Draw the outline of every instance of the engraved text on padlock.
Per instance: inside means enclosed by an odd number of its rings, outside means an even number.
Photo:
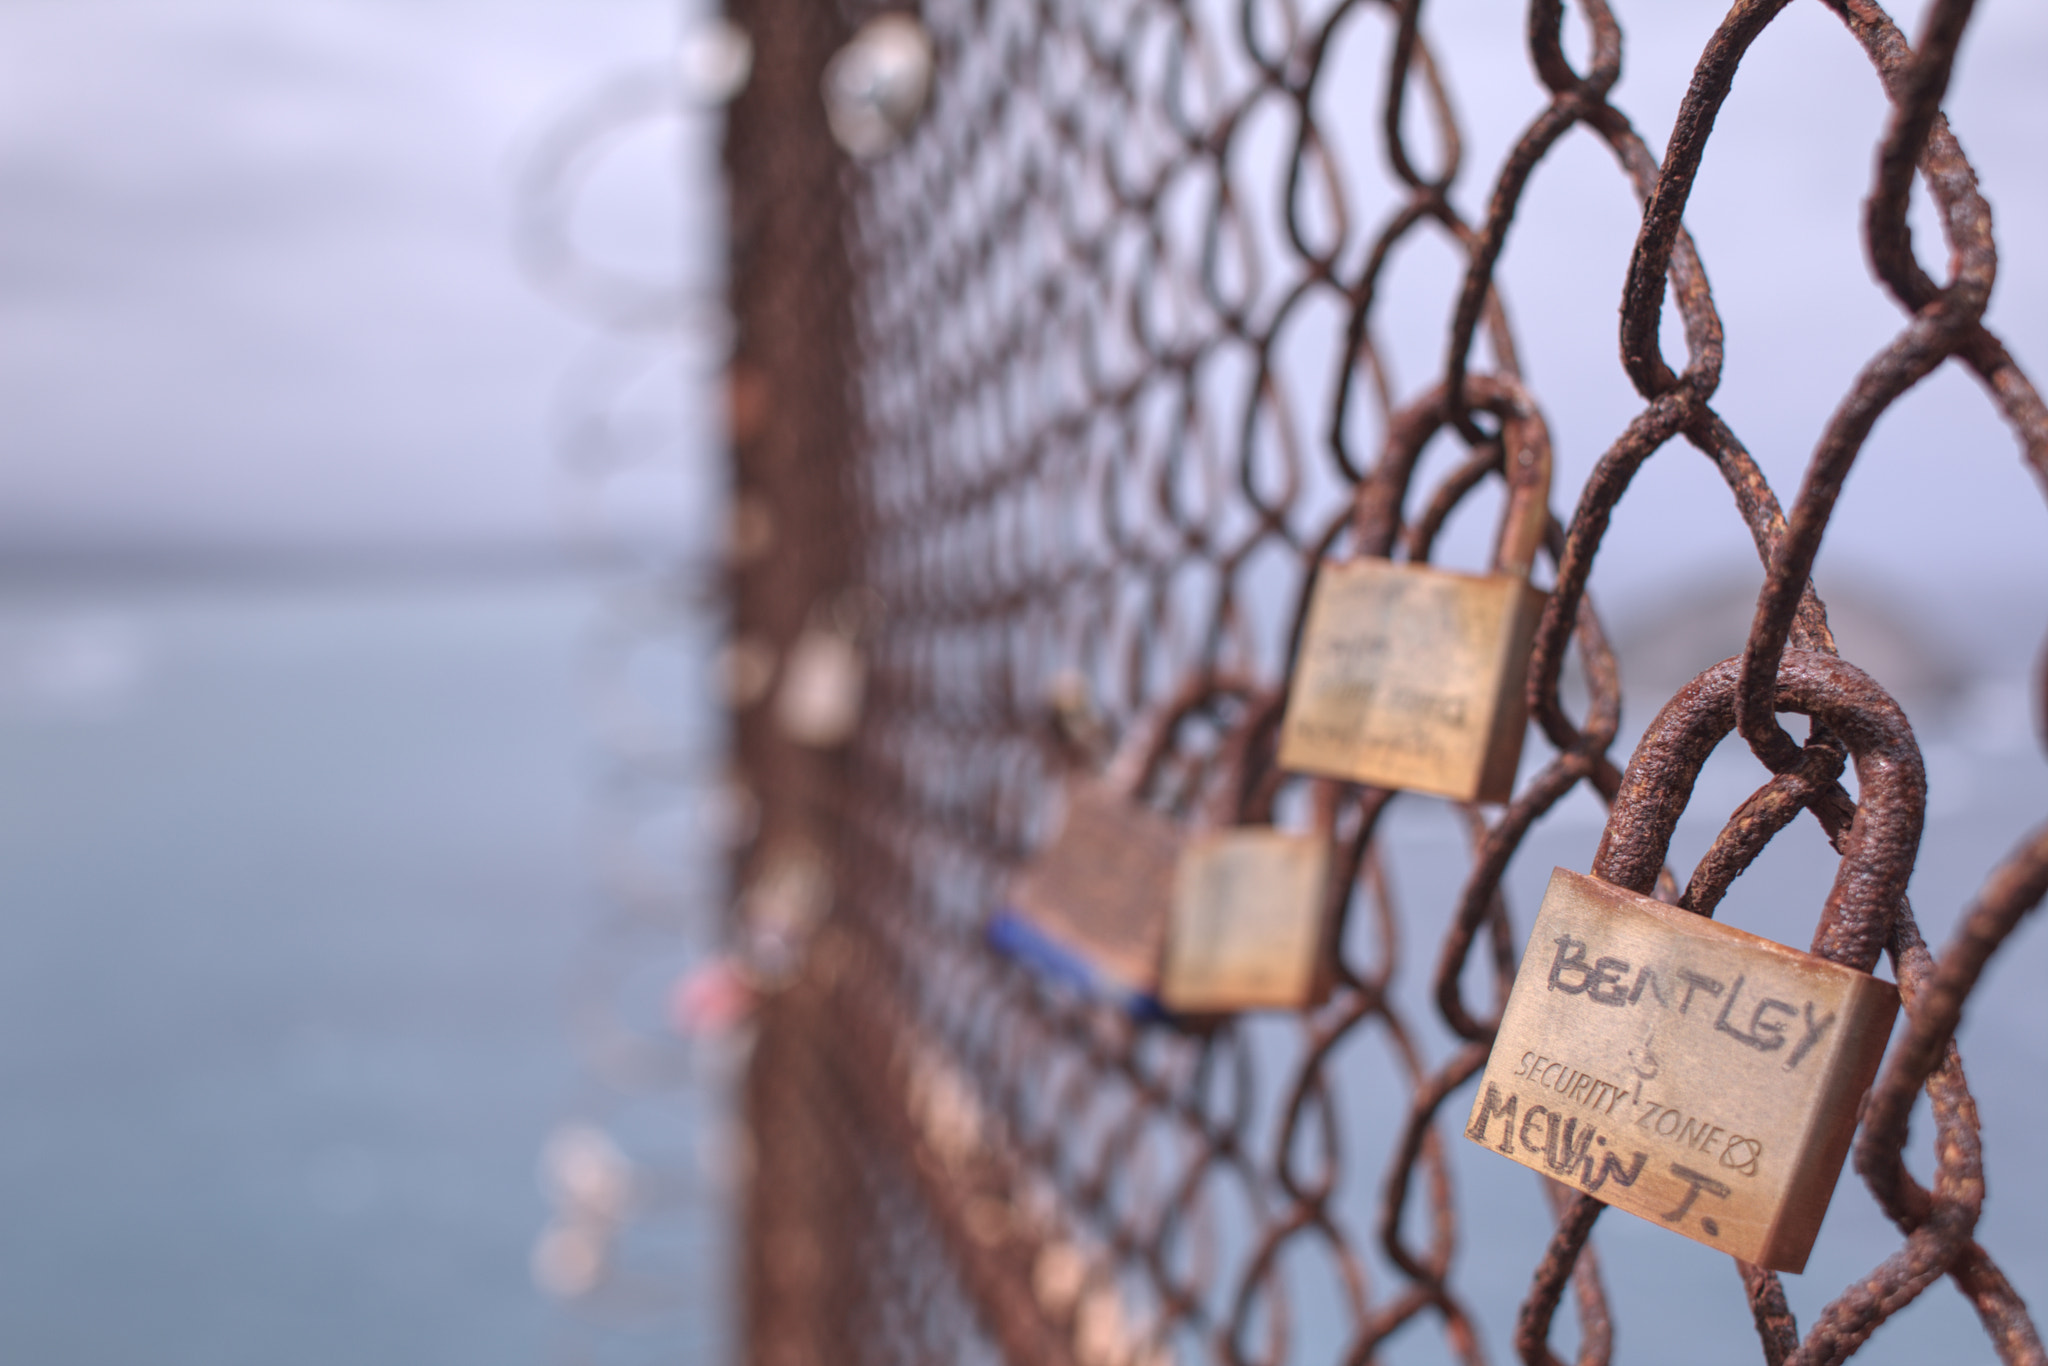
[[[1436,793],[1462,801],[1505,801],[1511,791],[1527,720],[1523,677],[1546,596],[1515,574],[1476,576],[1374,559],[1327,565],[1320,572],[1309,609],[1281,739],[1282,767],[1340,777],[1381,787]]]
[[[1469,1117],[1465,1136],[1608,1203],[1768,1269],[1803,1270],[1853,1135],[1859,1103],[1877,1070],[1899,1004],[1896,988],[1882,980],[1561,868],[1552,877]]]

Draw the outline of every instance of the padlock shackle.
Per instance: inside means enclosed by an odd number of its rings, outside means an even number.
[[[1234,785],[1229,780],[1240,775],[1246,761],[1252,731],[1278,706],[1279,697],[1244,678],[1224,675],[1206,675],[1192,679],[1133,725],[1104,769],[1100,781],[1111,793],[1136,803],[1156,779],[1184,722],[1218,700],[1234,699],[1246,707],[1244,721],[1228,730],[1214,759],[1224,779],[1223,793],[1230,793]],[[1200,809],[1203,818],[1213,824],[1227,824],[1235,816],[1235,800],[1206,802]]]
[[[1493,410],[1502,418],[1503,468],[1509,491],[1493,559],[1495,572],[1528,580],[1538,551],[1544,544],[1550,520],[1549,503],[1552,479],[1552,454],[1547,429],[1532,405],[1519,400]]]
[[[1465,412],[1486,411],[1500,418],[1504,475],[1509,491],[1492,557],[1493,572],[1526,580],[1549,527],[1552,456],[1547,429],[1532,399],[1518,382],[1506,376],[1472,375],[1464,384]],[[1380,460],[1358,488],[1352,517],[1359,556],[1389,558],[1403,522],[1402,511],[1420,452],[1441,428],[1453,422],[1448,388],[1439,384],[1392,416]]]
[[[1778,671],[1776,711],[1802,713],[1825,725],[1851,752],[1861,790],[1844,853],[1812,942],[1813,954],[1867,973],[1877,965],[1914,866],[1923,826],[1926,789],[1924,766],[1909,723],[1895,701],[1865,673],[1834,656],[1788,649]],[[1631,755],[1591,869],[1595,876],[1627,890],[1649,895],[1666,858],[1671,837],[1708,755],[1734,729],[1743,658],[1738,655],[1701,673],[1666,704]]]

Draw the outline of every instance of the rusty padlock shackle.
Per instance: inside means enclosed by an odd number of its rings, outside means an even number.
[[[1206,800],[1196,804],[1197,819],[1215,827],[1237,823],[1247,787],[1244,780],[1253,738],[1260,730],[1276,726],[1283,695],[1233,675],[1205,674],[1184,684],[1180,690],[1144,713],[1114,750],[1098,779],[1110,792],[1137,802],[1158,777],[1185,722],[1219,702],[1236,701],[1246,712],[1235,724],[1223,728],[1223,740],[1210,760],[1201,785],[1211,789]]]
[[[1866,674],[1835,656],[1787,649],[1778,672],[1775,709],[1808,715],[1848,747],[1861,787],[1854,818],[1841,844],[1843,855],[1810,947],[1815,955],[1869,974],[1887,944],[1916,859],[1923,823],[1926,788],[1923,763],[1909,723],[1897,704]],[[1703,672],[1668,701],[1635,747],[1592,865],[1593,876],[1631,891],[1649,895],[1664,865],[1671,837],[1707,757],[1734,728],[1744,658],[1738,655]]]
[[[1496,375],[1471,375],[1464,382],[1463,414],[1452,412],[1448,387],[1440,384],[1391,416],[1380,461],[1358,487],[1350,519],[1360,557],[1390,558],[1402,523],[1401,512],[1420,453],[1439,430],[1472,411],[1489,411],[1501,420],[1502,467],[1509,494],[1492,558],[1492,571],[1527,579],[1537,553],[1544,544],[1550,520],[1551,448],[1546,426],[1529,394],[1515,379]]]

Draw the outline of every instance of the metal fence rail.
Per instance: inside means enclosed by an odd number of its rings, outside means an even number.
[[[737,777],[759,802],[760,828],[740,863],[741,910],[802,947],[763,1013],[745,1101],[754,1142],[745,1259],[749,1352],[756,1361],[1367,1361],[1430,1333],[1459,1361],[1490,1359],[1456,1255],[1485,1225],[1458,1206],[1450,1151],[1513,973],[1518,932],[1500,883],[1532,828],[1581,783],[1600,795],[1689,790],[1707,751],[1733,729],[1771,772],[1687,879],[1660,870],[1666,829],[1636,800],[1608,828],[1603,868],[1638,867],[1666,899],[1706,915],[1773,836],[1810,810],[1852,871],[1814,925],[1814,951],[1865,966],[1888,952],[1909,1017],[1873,1090],[1838,1201],[1876,1200],[1899,1234],[1810,1324],[1796,1325],[1776,1274],[1738,1264],[1765,1361],[1839,1362],[1943,1276],[1968,1299],[2001,1360],[2043,1362],[2037,1330],[1975,1229],[1985,1199],[1976,1113],[1951,1034],[1985,963],[2048,887],[2048,827],[1992,870],[1950,944],[1924,945],[1904,893],[1920,825],[1918,749],[1891,699],[1841,661],[1809,578],[1845,476],[1881,413],[1945,361],[1972,371],[2048,484],[2048,409],[1982,319],[1996,264],[1988,208],[1940,110],[1971,4],[1937,0],[1911,44],[1876,4],[1831,0],[1891,102],[1862,226],[1871,263],[1902,314],[1829,418],[1787,511],[1715,404],[1723,329],[1683,215],[1737,65],[1786,0],[1737,2],[1701,55],[1660,160],[1611,98],[1624,48],[1604,0],[1527,6],[1528,67],[1547,99],[1493,175],[1483,218],[1462,218],[1447,192],[1465,168],[1447,82],[1458,44],[1431,45],[1421,3],[930,3],[937,81],[926,117],[887,155],[855,163],[834,147],[818,94],[828,60],[868,11],[792,0],[733,0],[755,44],[755,76],[731,109],[734,484],[733,632],[784,657],[819,623],[859,641],[868,672],[861,724],[843,749],[796,743],[766,703],[735,716]],[[1452,512],[1499,487],[1503,420],[1542,423],[1494,275],[1530,180],[1573,128],[1598,137],[1643,211],[1622,294],[1620,363],[1641,404],[1554,518],[1546,547],[1554,586],[1527,683],[1542,748],[1506,807],[1469,809],[1470,871],[1447,904],[1394,906],[1385,872],[1387,792],[1284,777],[1273,764],[1273,726],[1314,566],[1332,550],[1428,561]],[[982,927],[1007,878],[1043,837],[1045,801],[1073,760],[1178,700],[1193,703],[1154,800],[1180,812],[1215,774],[1225,733],[1247,734],[1246,809],[1307,811],[1337,841],[1349,890],[1337,993],[1301,1016],[1182,1034],[1055,991],[988,951]],[[1638,469],[1661,453],[1713,462],[1767,572],[1746,652],[1689,684],[1666,716],[1683,741],[1616,755],[1620,669],[1584,588]],[[1606,1361],[1614,1334],[1591,1234],[1602,1205],[1551,1185],[1557,1231],[1529,1276],[1511,1350],[1526,1362],[1554,1360],[1570,1295],[1579,1361]],[[1433,375],[1398,383],[1384,357],[1391,285],[1426,239],[1460,274]],[[1930,267],[1906,224],[1916,174],[1938,206],[1948,262]],[[831,910],[815,927],[775,889],[808,866],[829,868]],[[1938,1135],[1931,1179],[1906,1171],[1907,1118],[1924,1090]],[[1840,780],[1851,759],[1903,772],[1852,797]],[[1460,448],[1433,486],[1416,480],[1432,437]],[[1353,1060],[1365,1038],[1391,1058],[1369,1084]],[[1392,985],[1420,972],[1432,987],[1420,1013]],[[1683,356],[1659,343],[1666,301],[1682,322]],[[1332,340],[1320,371],[1299,338],[1317,326]],[[1804,744],[1780,727],[1781,711],[1813,718]]]

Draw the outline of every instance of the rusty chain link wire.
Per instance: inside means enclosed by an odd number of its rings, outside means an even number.
[[[1889,955],[1906,1017],[1866,1107],[1853,1165],[1901,1236],[1801,1332],[1776,1274],[1738,1263],[1766,1362],[1841,1362],[1939,1278],[1953,1280],[2004,1362],[2048,1361],[2022,1301],[1974,1232],[1985,1199],[1977,1116],[1952,1033],[1987,962],[2048,889],[2048,826],[1993,870],[1939,953],[1924,943],[1907,899],[1926,784],[1905,713],[1836,648],[1810,576],[1844,480],[1878,417],[1947,360],[1973,371],[2048,486],[2048,408],[1982,318],[1996,268],[1988,207],[1941,107],[1971,3],[1935,0],[1913,42],[1872,2],[1827,0],[1890,100],[1862,230],[1872,265],[1904,316],[1827,420],[1788,511],[1716,406],[1723,326],[1683,216],[1741,59],[1788,0],[1737,2],[1701,53],[1660,159],[1612,99],[1625,47],[1606,1],[1532,0],[1525,14],[1528,64],[1548,98],[1493,175],[1483,217],[1461,217],[1448,192],[1467,167],[1445,75],[1458,54],[1427,42],[1421,0],[928,4],[937,80],[925,119],[886,155],[855,163],[834,146],[817,93],[829,59],[871,9],[794,0],[732,0],[757,62],[728,122],[736,344],[729,381],[737,526],[749,528],[729,575],[734,630],[787,654],[805,629],[861,592],[867,704],[843,750],[794,744],[765,705],[735,714],[735,777],[761,812],[737,879],[758,887],[794,858],[827,861],[833,904],[762,1015],[745,1101],[754,1144],[743,1272],[754,1361],[1365,1362],[1421,1331],[1465,1363],[1494,1357],[1454,1269],[1462,1238],[1449,1150],[1515,971],[1516,930],[1501,883],[1530,829],[1581,783],[1618,808],[1594,864],[1600,875],[1708,915],[1772,837],[1810,810],[1844,862],[1812,936],[1813,952],[1867,971]],[[1620,363],[1639,400],[1545,543],[1554,585],[1527,678],[1531,715],[1546,740],[1506,807],[1465,809],[1471,867],[1448,905],[1394,905],[1384,818],[1396,794],[1283,776],[1273,762],[1277,709],[1315,566],[1334,551],[1429,560],[1454,509],[1498,488],[1509,427],[1548,446],[1543,397],[1525,382],[1495,273],[1530,182],[1567,131],[1582,127],[1604,144],[1642,209],[1621,298]],[[982,928],[1007,879],[1045,836],[1045,804],[1074,757],[1185,704],[1158,805],[1187,814],[1226,762],[1241,765],[1242,813],[1300,810],[1337,840],[1348,891],[1336,994],[1301,1015],[1178,1032],[1064,994],[990,953]],[[1647,460],[1689,445],[1718,469],[1766,573],[1746,649],[1672,697],[1632,757],[1614,753],[1621,670],[1585,591],[1604,538]],[[1526,1288],[1511,1349],[1526,1363],[1557,1361],[1553,1319],[1570,1292],[1579,1362],[1606,1362],[1616,1333],[1591,1235],[1602,1204],[1548,1184],[1556,1229]],[[1420,247],[1453,253],[1460,276],[1436,372],[1418,386],[1390,373],[1386,299]],[[1663,861],[1706,755],[1733,731],[1771,772],[1682,883]],[[1377,109],[1376,180],[1339,165],[1339,110]],[[1906,221],[1915,176],[1934,198],[1949,260],[1931,270]],[[1937,1133],[1931,1182],[1906,1170],[1907,1117],[1924,1091]],[[1342,337],[1329,374],[1301,363],[1305,317]],[[1377,1093],[1353,1070],[1362,1038],[1393,1060]],[[1464,448],[1431,488],[1417,481],[1432,439]],[[1432,1018],[1418,1018],[1393,983],[1428,971]],[[1666,300],[1677,311],[1684,356],[1662,350]],[[1305,1316],[1310,1281],[1336,1321]],[[1779,725],[1785,712],[1811,719],[1804,743]]]

